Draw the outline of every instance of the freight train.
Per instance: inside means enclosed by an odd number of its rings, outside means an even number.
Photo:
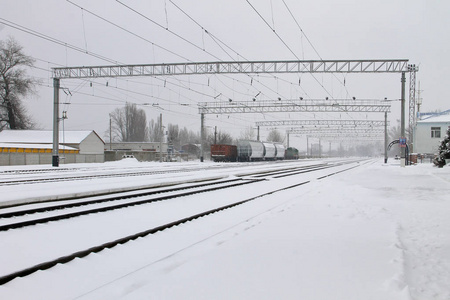
[[[240,140],[236,145],[219,145],[217,144],[211,145],[211,159],[216,162],[222,161],[225,162],[233,162],[237,161],[242,162],[248,161],[281,160],[285,158],[286,150],[283,144],[277,143],[244,140]]]

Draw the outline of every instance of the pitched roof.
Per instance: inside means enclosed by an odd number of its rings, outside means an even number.
[[[18,143],[25,144],[23,143],[44,144],[53,144],[53,131],[47,130],[4,130],[0,132],[0,143]],[[98,136],[94,131],[65,131],[63,132],[59,132],[59,142],[67,144],[79,144],[89,135],[93,132]]]
[[[52,149],[53,144],[33,144],[27,143],[23,144],[13,143],[0,143],[0,148],[17,148],[36,149]],[[60,143],[59,148],[59,150],[79,150],[79,149],[67,146],[61,145]]]
[[[450,123],[450,110],[447,110],[447,111],[433,115],[421,120],[418,120],[417,123]]]

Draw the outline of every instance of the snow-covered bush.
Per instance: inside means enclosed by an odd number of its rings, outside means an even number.
[[[435,159],[434,160],[434,164],[441,167],[446,164],[445,159],[450,159],[450,125],[447,130],[446,135],[442,141],[438,149],[438,153]]]

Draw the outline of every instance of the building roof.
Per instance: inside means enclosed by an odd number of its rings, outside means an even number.
[[[15,148],[34,149],[52,149],[52,144],[34,144],[26,143],[22,144],[16,143],[0,143],[0,148]],[[67,146],[61,145],[59,145],[59,149],[62,150],[79,150],[79,149]]]
[[[448,110],[441,113],[437,113],[433,115],[427,117],[421,120],[418,120],[417,123],[450,123],[450,110]]]
[[[53,144],[53,131],[47,130],[4,130],[0,132],[0,143],[39,144]],[[72,144],[79,144],[88,136],[92,133],[98,136],[94,131],[65,131],[63,132],[59,132],[59,143]],[[102,139],[99,137],[100,141]]]

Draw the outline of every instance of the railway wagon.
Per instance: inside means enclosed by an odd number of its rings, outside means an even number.
[[[211,159],[215,162],[235,162],[237,159],[237,146],[233,145],[228,145],[214,144],[212,145],[211,146]]]
[[[278,160],[282,160],[284,159],[286,154],[286,150],[284,145],[279,143],[275,143],[274,145],[276,149],[276,157],[274,157]]]
[[[264,147],[263,143],[258,141],[240,140],[237,145],[237,149],[238,161],[254,161],[263,160],[264,158]]]
[[[277,151],[275,144],[267,142],[263,142],[264,148],[264,160],[274,160],[276,159]]]

